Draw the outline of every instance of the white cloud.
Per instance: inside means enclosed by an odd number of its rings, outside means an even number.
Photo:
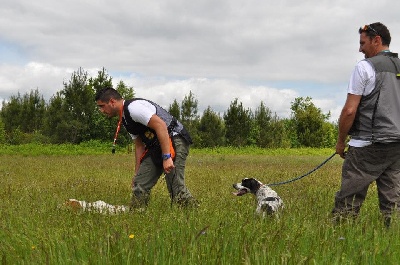
[[[232,102],[237,98],[239,102],[243,103],[243,107],[256,110],[262,102],[273,112],[277,113],[279,117],[288,117],[290,113],[290,104],[298,95],[295,90],[285,89],[281,90],[274,88],[260,86],[254,87],[234,81],[219,79],[193,78],[192,79],[165,81],[158,83],[151,81],[147,83],[135,84],[135,80],[124,79],[125,83],[134,87],[137,97],[147,98],[156,102],[167,109],[175,98],[180,104],[185,96],[189,96],[190,90],[194,94],[194,98],[198,100],[200,115],[209,106],[215,111],[221,114],[225,113]]]
[[[398,19],[399,1],[385,0],[366,4],[364,0],[338,1],[291,0],[283,1],[229,0],[213,1],[209,0],[191,1],[178,0],[134,1],[117,0],[113,1],[43,1],[4,0],[0,9],[0,99],[6,99],[19,92],[24,93],[37,88],[47,98],[62,89],[63,82],[69,80],[71,73],[81,67],[95,76],[97,69],[105,67],[117,81],[121,75],[134,86],[138,96],[148,97],[167,106],[175,98],[179,101],[192,90],[202,108],[210,106],[220,111],[226,110],[234,98],[241,100],[244,106],[254,109],[263,101],[271,110],[285,117],[290,111],[290,102],[297,96],[310,96],[324,112],[331,111],[333,121],[337,118],[346,93],[345,89],[351,71],[355,63],[363,57],[358,52],[358,26],[382,20],[392,32],[392,51],[400,51],[400,23]],[[314,91],[308,87],[321,87]]]
[[[0,79],[0,83],[2,88],[0,91],[0,98],[4,99],[8,99],[10,95],[16,95],[17,93],[24,94],[36,89],[46,98],[50,98],[56,91],[60,91],[63,87],[63,82],[66,77],[70,77],[73,71],[72,69],[56,67],[49,64],[44,64],[35,62],[31,62],[21,67],[17,66],[1,65],[0,68],[1,72]]]

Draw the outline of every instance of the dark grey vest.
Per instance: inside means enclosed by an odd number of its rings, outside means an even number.
[[[192,140],[189,134],[182,124],[178,120],[157,104],[151,101],[144,99],[138,98],[129,100],[125,100],[124,105],[124,113],[123,124],[128,132],[134,135],[138,135],[146,146],[147,148],[151,148],[159,145],[158,139],[156,134],[154,130],[138,122],[134,121],[131,117],[128,109],[128,105],[135,100],[144,100],[150,103],[156,107],[156,115],[158,116],[166,123],[168,131],[171,136],[178,134],[185,138],[191,145]]]
[[[376,78],[375,87],[371,93],[366,96],[362,96],[353,125],[349,133],[352,137],[352,139],[356,139],[383,143],[400,141],[400,61],[396,53],[386,52],[381,52],[376,56],[366,59],[375,68]]]

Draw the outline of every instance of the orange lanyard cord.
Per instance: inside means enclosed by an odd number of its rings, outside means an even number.
[[[118,133],[119,133],[122,121],[123,110],[123,106],[120,111],[119,119],[115,134],[114,138],[113,145],[112,153],[115,153],[116,139],[117,141]]]

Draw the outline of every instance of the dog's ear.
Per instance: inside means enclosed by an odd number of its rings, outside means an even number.
[[[69,200],[65,202],[65,205],[68,206],[66,207],[75,211],[82,209],[82,206],[78,201],[74,200]]]
[[[254,193],[259,189],[261,185],[259,181],[253,178],[246,178],[242,180],[242,185],[247,188],[251,190],[250,191]]]
[[[248,188],[251,188],[253,185],[254,179],[250,178],[246,178],[242,179],[242,185]]]

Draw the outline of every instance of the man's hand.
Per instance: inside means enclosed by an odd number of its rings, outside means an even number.
[[[345,144],[341,142],[337,142],[336,147],[336,154],[337,154],[341,155],[339,156],[344,159],[345,157],[345,151],[344,151],[346,146]]]
[[[175,168],[172,158],[167,158],[169,159],[163,160],[163,168],[165,173],[167,174],[169,173]]]

